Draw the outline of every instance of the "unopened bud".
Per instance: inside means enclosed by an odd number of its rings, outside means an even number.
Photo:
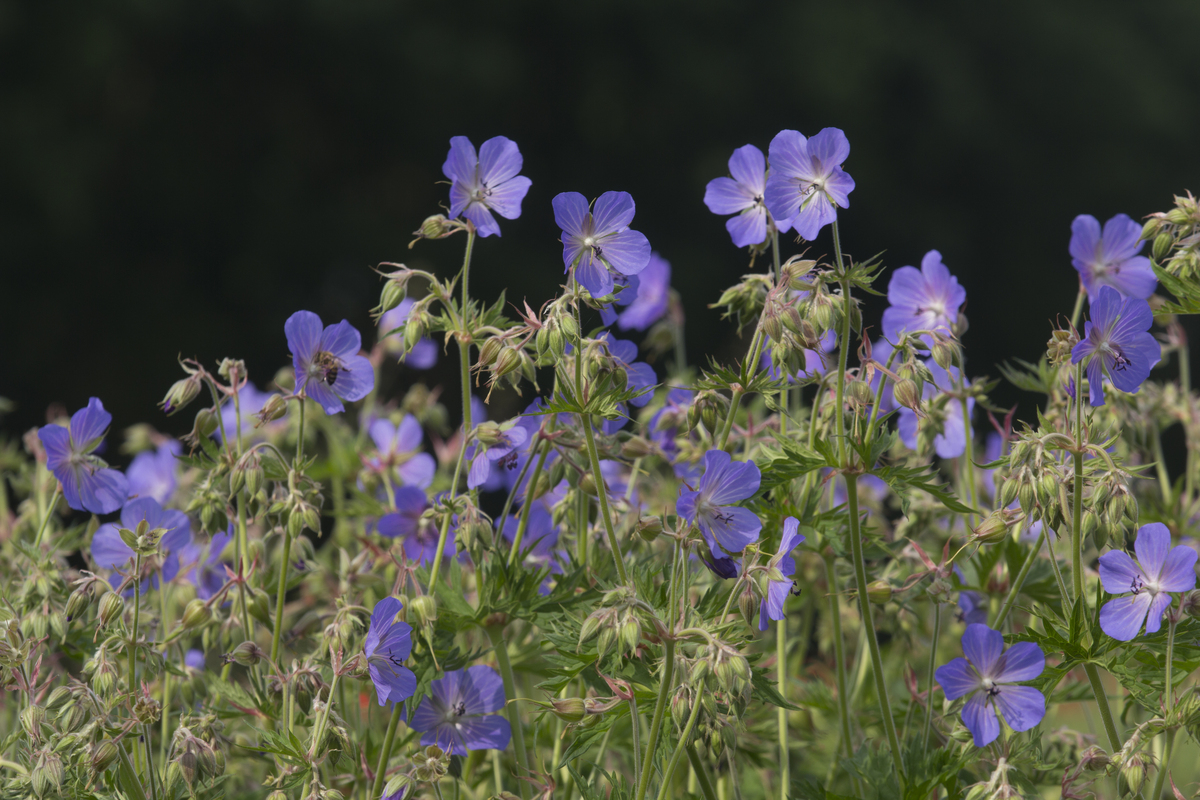
[[[1152,254],[1155,261],[1162,262],[1168,255],[1174,243],[1174,238],[1169,232],[1164,231],[1155,237],[1152,247]]]
[[[67,686],[60,686],[53,690],[46,700],[45,705],[46,710],[57,713],[72,699],[72,691]]]
[[[420,228],[413,234],[419,238],[434,239],[438,239],[443,238],[453,231],[446,218],[443,214],[438,214],[427,217],[422,223]]]
[[[212,615],[211,609],[203,600],[196,598],[188,603],[181,619],[181,623],[184,629],[189,630],[199,627],[207,623]]]
[[[176,382],[168,391],[166,395],[159,405],[168,416],[172,415],[188,405],[199,395],[202,387],[202,380],[198,374],[192,374],[187,377]]]
[[[686,687],[681,686],[676,691],[671,701],[670,710],[673,720],[680,729],[684,727],[691,712],[692,705],[689,692]]]
[[[210,436],[217,430],[219,423],[219,418],[217,413],[211,408],[202,408],[196,415],[193,430],[191,436],[196,441]]]
[[[101,627],[108,627],[114,620],[119,618],[123,614],[124,608],[124,602],[120,596],[115,592],[109,591],[100,599],[98,615]]]
[[[1003,511],[995,511],[988,516],[973,531],[973,541],[986,544],[993,544],[1001,542],[1006,538],[1009,525]]]
[[[111,739],[105,739],[94,745],[92,749],[90,765],[93,775],[98,775],[108,769],[117,760],[119,753],[117,746]]]
[[[738,599],[739,610],[747,626],[751,628],[756,627],[760,609],[760,604],[757,600],[752,591],[748,588],[742,592]]]
[[[1132,794],[1137,795],[1145,782],[1146,776],[1146,764],[1142,754],[1133,754],[1120,769],[1121,775],[1125,780]]]
[[[32,705],[23,710],[20,716],[21,725],[28,737],[36,741],[41,739],[41,726],[46,720],[46,709],[37,705]]]
[[[257,415],[256,428],[279,419],[286,415],[287,402],[282,395],[277,394],[273,394],[267,401]]]
[[[846,390],[850,399],[859,405],[864,406],[870,405],[873,401],[872,391],[870,385],[864,381],[860,380],[851,380],[846,386]]]
[[[915,411],[919,411],[921,402],[920,393],[915,382],[907,377],[895,383],[893,390],[893,395],[896,402],[903,406]]]
[[[267,654],[253,642],[249,641],[243,641],[232,651],[224,656],[225,663],[234,662],[248,668],[257,665]]]
[[[415,626],[423,626],[432,623],[438,619],[437,604],[435,598],[431,595],[422,595],[409,599],[409,616]]]
[[[551,713],[563,721],[570,723],[576,723],[582,721],[587,715],[586,706],[583,699],[578,697],[570,697],[568,698],[556,698],[551,700],[552,709]]]
[[[635,528],[638,535],[646,542],[653,542],[661,533],[663,529],[663,524],[661,518],[657,517],[647,517],[639,520]]]
[[[883,580],[877,580],[868,584],[867,589],[868,600],[872,603],[878,605],[883,605],[890,601],[893,593],[893,590],[890,584]]]

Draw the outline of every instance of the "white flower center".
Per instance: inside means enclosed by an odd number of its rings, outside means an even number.
[[[986,691],[991,691],[996,685],[993,679],[988,677],[984,677],[981,681],[981,688]]]
[[[583,243],[586,247],[593,247],[595,244],[595,240],[593,236],[588,236],[584,238]]]

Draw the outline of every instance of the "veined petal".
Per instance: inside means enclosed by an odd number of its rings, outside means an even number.
[[[466,669],[461,681],[461,698],[465,705],[467,714],[482,714],[502,711],[505,707],[505,694],[501,677],[494,668],[484,665],[476,665]]]
[[[346,319],[325,328],[319,340],[319,348],[339,358],[344,359],[357,355],[362,348],[360,334]]]
[[[734,461],[730,455],[723,450],[709,449],[704,456],[705,471],[701,483],[701,490],[709,503],[716,505],[725,505],[743,500],[752,496],[758,491],[761,480],[761,474],[757,465],[752,462],[744,462]]]
[[[506,181],[518,175],[523,165],[523,158],[516,143],[504,136],[496,136],[484,142],[479,149],[479,179],[481,183],[491,187]]]
[[[850,145],[843,131],[837,128],[829,127],[823,129],[808,140],[807,149],[810,157],[820,163],[824,173],[828,174],[833,168],[841,165],[846,159],[850,152]]]
[[[945,697],[949,700],[955,700],[980,688],[980,679],[978,675],[965,658],[957,657],[935,670],[935,679],[942,688]]]
[[[1157,287],[1158,280],[1151,265],[1150,259],[1144,256],[1134,256],[1128,259],[1111,273],[1109,277],[1110,284],[1123,294],[1131,298],[1148,299],[1154,292]]]
[[[733,242],[738,247],[745,247],[763,242],[767,236],[767,212],[765,206],[759,204],[755,204],[738,214],[729,218],[725,224]]]
[[[373,654],[381,639],[386,636],[395,621],[396,615],[403,609],[403,604],[399,599],[390,596],[384,598],[376,603],[373,609],[369,624],[368,633],[364,643],[364,649],[369,657]]]
[[[796,130],[784,130],[775,135],[769,146],[769,159],[772,175],[785,175],[790,177],[811,180],[817,177],[813,172],[808,147],[808,140]],[[776,219],[781,217],[772,211]],[[768,179],[768,190],[770,185],[770,179]]]
[[[784,520],[783,529],[779,551],[780,554],[790,554],[795,547],[806,540],[805,536],[799,533],[799,522],[797,518],[790,516]]]
[[[627,192],[609,191],[601,195],[596,201],[593,212],[594,228],[596,235],[600,236],[621,231],[628,227],[635,215],[635,204],[631,195]]]
[[[755,203],[755,195],[747,188],[733,179],[726,177],[720,177],[710,181],[706,187],[704,202],[711,212],[715,214],[735,214],[752,207]]]
[[[308,381],[304,388],[308,397],[320,405],[326,414],[330,415],[343,412],[344,406],[341,400],[331,387],[321,380]],[[340,373],[338,380],[341,378]]]
[[[962,640],[962,645],[965,656],[982,676],[995,678],[997,665],[1003,650],[1003,636],[1000,632],[981,624],[974,624],[967,627]]]
[[[49,424],[38,429],[38,437],[46,450],[47,456],[47,468],[55,472],[62,463],[68,460],[71,454],[71,447],[70,434],[67,428],[54,424]]]
[[[765,599],[765,603],[768,615],[773,620],[784,620],[784,604],[793,587],[793,581],[770,581],[768,584],[767,595]]]
[[[496,186],[491,187],[491,194],[487,199],[487,205],[502,217],[512,220],[520,217],[522,202],[532,184],[532,180],[524,176],[516,176]]]
[[[79,497],[84,509],[97,514],[108,514],[120,509],[128,497],[128,485],[126,477],[116,469],[101,469],[90,473],[86,468],[80,472]]]
[[[464,718],[461,731],[467,750],[481,750],[485,749],[506,750],[511,740],[511,729],[509,721],[496,713],[472,718]]]
[[[1020,686],[1002,686],[994,697],[994,701],[1005,721],[1015,731],[1020,732],[1028,730],[1039,724],[1045,715],[1045,696],[1034,687]]]
[[[974,742],[977,747],[983,747],[995,740],[998,736],[1000,728],[994,708],[986,702],[987,694],[981,691],[972,695],[965,704],[962,711],[962,718],[965,725],[972,733]]]
[[[92,558],[98,568],[108,570],[125,569],[133,558],[135,553],[121,538],[117,527],[114,523],[106,523],[98,528],[93,535],[91,546]]]
[[[1086,373],[1088,378],[1089,400],[1091,406],[1098,407],[1105,405],[1105,398],[1103,386],[1102,359],[1098,354],[1093,356],[1086,366]]]
[[[1173,598],[1166,592],[1158,592],[1152,599],[1149,605],[1145,628],[1147,634],[1156,633],[1160,628],[1163,615],[1172,602]]]
[[[675,506],[677,514],[685,519],[690,525],[695,522],[696,515],[695,506],[699,491],[694,491],[682,490]]]
[[[92,397],[85,408],[77,410],[72,416],[70,422],[70,436],[75,451],[81,453],[91,452],[99,443],[111,423],[112,417],[104,408],[102,403],[98,398]]]
[[[449,194],[451,203],[450,208],[450,218],[457,218],[462,215],[464,211],[472,201],[472,185],[456,181],[450,187]]]
[[[374,387],[374,370],[369,360],[363,356],[353,356],[344,359],[335,381],[332,387],[335,393],[348,402],[352,402],[363,399]]]
[[[1123,641],[1130,641],[1138,635],[1151,603],[1151,597],[1148,591],[1139,594],[1112,599],[1101,608],[1099,619],[1102,630],[1111,637]]]
[[[739,553],[748,545],[757,540],[762,525],[757,515],[747,509],[736,507],[723,507],[718,512],[701,514],[698,521],[702,528],[707,527],[710,534],[724,549],[732,553]]]
[[[1104,225],[1101,240],[1101,250],[1104,260],[1109,263],[1117,263],[1125,261],[1138,253],[1145,244],[1141,240],[1142,226],[1125,214],[1119,213],[1108,220]]]
[[[418,453],[408,461],[400,465],[397,470],[406,487],[419,487],[423,489],[427,488],[432,484],[436,469],[436,463],[432,456],[426,453]]]
[[[435,708],[432,697],[426,696],[421,701],[408,724],[411,729],[420,732],[432,731],[438,725],[443,715],[444,709]]]
[[[776,221],[781,230],[786,230],[781,220],[789,226],[795,226],[795,219],[799,212],[801,202],[804,198],[803,185],[797,178],[778,172],[772,171],[767,180],[764,195],[764,201],[771,215]]]
[[[1101,228],[1097,219],[1089,214],[1076,216],[1071,225],[1072,236],[1069,245],[1069,254],[1081,264],[1074,265],[1081,273],[1087,270],[1090,264],[1094,263],[1098,254],[1098,248],[1101,238]]]
[[[463,210],[463,215],[475,225],[478,235],[484,238],[494,235],[500,235],[500,228],[488,207],[481,202],[475,201],[468,204]]]
[[[590,248],[585,250],[582,257],[575,268],[576,280],[594,297],[602,297],[611,293],[614,285],[613,277],[606,266],[599,260],[595,258]],[[649,246],[647,241],[647,252]]]
[[[298,311],[289,317],[285,324],[285,332],[289,348],[297,360],[305,362],[310,361],[317,351],[323,330],[319,316],[309,311]],[[298,369],[296,377],[298,383],[307,376],[302,376]]]
[[[761,196],[765,188],[766,172],[766,161],[761,150],[755,146],[749,144],[736,149],[731,156],[728,162],[730,174],[737,183],[749,194],[752,200],[755,196]],[[715,212],[719,213],[731,213],[729,212]]]
[[[814,240],[824,226],[836,220],[836,211],[829,198],[822,192],[815,192],[813,196],[802,206],[799,212],[792,221],[797,234],[801,237],[810,241]]]
[[[586,235],[583,229],[589,213],[588,202],[584,196],[577,192],[563,192],[553,198],[552,203],[556,224],[568,235],[580,237]]]
[[[1140,565],[1145,575],[1156,582],[1160,575],[1168,553],[1171,547],[1171,536],[1167,527],[1161,523],[1149,523],[1139,528],[1135,541],[1135,551]]]
[[[825,192],[839,208],[849,208],[848,194],[853,191],[856,185],[854,179],[840,167],[835,167],[825,181],[823,185]]]
[[[1099,559],[1099,572],[1101,583],[1105,591],[1111,594],[1123,594],[1131,591],[1140,583],[1144,583],[1148,580],[1140,568],[1127,553],[1117,550],[1112,550],[1101,555]]]
[[[650,261],[651,246],[644,234],[633,230],[624,230],[620,232],[605,236],[598,241],[601,257],[612,269],[624,275],[635,275],[643,270]]]
[[[471,185],[475,183],[478,161],[475,148],[467,136],[455,136],[450,139],[451,147],[442,168],[443,174],[452,181]]]
[[[994,676],[994,681],[1007,683],[1031,680],[1041,674],[1045,667],[1045,655],[1039,646],[1032,642],[1018,642],[1008,649],[1001,657]]]
[[[1172,592],[1178,592],[1189,591],[1196,588],[1196,577],[1195,568],[1198,553],[1190,547],[1181,545],[1171,549],[1168,554],[1158,581],[1160,587],[1163,591]]]
[[[379,659],[370,659],[368,666],[369,672],[377,691],[377,698],[380,706],[384,706],[389,702],[399,702],[405,700],[413,695],[416,689],[416,678],[414,673],[405,666],[396,665],[389,661],[383,661]]]

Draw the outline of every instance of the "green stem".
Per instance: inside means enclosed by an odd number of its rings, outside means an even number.
[[[463,411],[463,434],[459,454],[449,494],[450,501],[456,498],[469,437],[472,427],[469,364],[469,345],[460,340],[459,345]],[[432,593],[437,582],[448,536],[451,514],[446,514],[443,518],[437,548],[430,571],[429,588]],[[464,274],[469,264],[471,239],[469,239],[467,260],[464,266]]]
[[[717,447],[717,449],[725,449],[730,434],[738,411],[745,393],[743,386],[748,382],[756,370],[761,356],[763,340],[761,326],[755,330],[748,356],[742,367],[741,374],[741,382],[733,388],[729,412],[724,422]]]
[[[136,690],[135,676],[136,664],[136,654],[140,615],[141,556],[139,552],[135,557],[135,566],[133,586],[134,590],[133,623],[128,649],[128,678],[127,689],[132,695]]]
[[[1174,724],[1173,662],[1175,634],[1176,630],[1175,609],[1168,609],[1169,628],[1168,633],[1165,666],[1165,708],[1168,725]],[[1154,789],[1150,796],[1156,800],[1162,797],[1162,792],[1172,753],[1176,732],[1176,728],[1170,728],[1166,735],[1165,746],[1160,765],[1157,772]]]
[[[891,756],[897,779],[903,784],[904,775],[899,744],[892,715],[882,660],[874,626],[871,605],[868,596],[868,583],[861,538],[858,501],[857,475],[848,475],[846,481],[851,544],[859,608],[872,663],[872,668],[882,720],[887,736]]]
[[[700,697],[694,696],[692,700],[692,708],[688,719],[666,768],[663,773],[661,785],[657,800],[666,800],[671,786],[674,773],[679,761],[689,742],[691,734],[697,720],[700,708],[703,704]]]
[[[1189,349],[1185,338],[1180,346],[1178,353],[1181,394],[1184,400],[1186,412],[1185,427],[1185,437],[1193,429],[1196,424],[1193,399],[1191,394],[1190,375]],[[1188,447],[1186,457],[1183,508],[1187,509],[1191,503],[1194,485],[1196,447]]]
[[[685,747],[686,753],[691,764],[693,771],[705,800],[717,800],[717,795],[705,768],[698,755],[693,744],[689,742]]]
[[[52,515],[61,493],[57,480],[55,480],[55,488],[50,502],[46,507],[43,517],[35,538],[34,545],[35,548],[39,547],[42,541],[43,536],[47,528],[49,520]],[[0,485],[0,492],[4,488]]]
[[[284,524],[284,544],[277,587],[276,608],[271,651],[271,661],[277,664],[279,659],[279,654],[283,625],[284,608],[287,588],[287,580],[292,542],[291,525]]]
[[[398,702],[393,704],[393,708],[380,755],[370,798],[374,800],[381,797],[386,781],[386,770],[391,754],[397,729],[403,709],[403,704]]]
[[[994,626],[996,630],[1000,630],[1013,606],[1027,576],[1046,538],[1046,527],[1044,524],[1034,547],[1027,556],[1018,574],[1011,585],[1009,593],[1004,602],[996,619]]]
[[[832,224],[832,231],[838,268],[839,282],[842,298],[841,330],[839,337],[839,348],[835,406],[834,410],[836,437],[838,441],[839,462],[843,467],[848,466],[848,445],[845,432],[845,421],[844,392],[851,333],[850,296],[850,286],[843,263],[838,224],[835,218]]]
[[[927,686],[927,710],[922,740],[922,749],[927,750],[930,731],[932,726],[933,704],[937,649],[940,635],[941,619],[941,602],[934,601],[934,626],[931,640]]]
[[[637,785],[635,800],[643,800],[647,791],[661,732],[663,719],[667,705],[667,699],[671,690],[675,657],[675,639],[671,637],[664,640],[664,651],[662,673],[659,692],[654,711],[645,756],[642,760],[642,770]],[[673,607],[670,611],[673,621],[674,613]]]
[[[830,609],[830,618],[833,628],[833,640],[840,723],[841,727],[841,741],[848,756],[853,754],[845,663],[844,645],[840,613],[839,590],[834,555],[831,553],[823,558],[829,595]],[[836,758],[831,766],[836,766]]]
[[[158,784],[155,771],[149,725],[142,725],[142,735],[144,739],[147,763],[147,776],[151,791],[151,796],[152,800],[158,800]]]
[[[619,542],[612,521],[607,495],[607,487],[601,469],[598,451],[593,431],[593,419],[591,414],[584,414],[583,424],[587,448],[594,479],[596,484],[601,514],[619,578],[622,584],[630,584],[625,568]]]
[[[298,431],[297,448],[293,464],[295,470],[299,472],[302,464],[305,439],[305,398],[301,397],[298,401],[299,408]]]
[[[520,704],[516,692],[514,674],[501,627],[495,626],[485,629],[492,644],[497,659],[507,701],[506,710],[512,731],[512,739],[516,756],[518,776],[530,775],[529,764],[520,712]],[[525,780],[518,780],[520,794],[523,800],[529,800],[529,782]]]
[[[520,550],[528,524],[533,502],[532,496],[542,473],[552,445],[551,441],[547,439],[542,446],[532,475],[526,487],[526,498],[521,510],[521,515],[516,533],[515,532],[507,559],[507,564],[511,566]],[[501,519],[502,530],[507,521],[507,509]],[[521,477],[519,475],[514,494],[521,483]],[[528,467],[532,460],[527,459],[524,467]]]
[[[171,682],[172,676],[170,670],[164,669],[163,674],[162,704],[160,746],[160,763],[166,765],[167,743],[170,737],[171,695]],[[164,632],[168,630],[169,624],[169,592],[160,590],[160,613],[161,617],[160,630]],[[170,646],[169,644],[164,652],[169,660]],[[164,634],[160,633],[160,637]]]
[[[1086,296],[1086,291],[1081,282],[1072,314],[1070,324],[1073,329],[1077,326],[1082,310],[1084,300]]]
[[[973,459],[973,442],[974,434],[970,416],[970,410],[968,400],[965,395],[960,399],[962,406],[962,413],[964,426],[965,440],[964,464],[965,480],[968,492],[967,494],[971,508],[976,508],[976,488],[975,467]],[[968,516],[969,523],[972,528],[976,525],[976,516],[972,514]],[[960,390],[964,387],[965,382],[960,371]]]
[[[1076,446],[1073,456],[1074,475],[1073,484],[1072,558],[1073,586],[1076,602],[1087,602],[1084,594],[1082,557],[1082,508],[1084,481],[1082,413],[1083,403],[1082,379],[1083,375],[1083,361],[1076,368],[1075,428]]]
[[[1095,665],[1089,662],[1084,665],[1085,670],[1099,709],[1112,752],[1118,751],[1122,746],[1122,741],[1117,731],[1112,713],[1108,703],[1107,695]]]
[[[777,709],[778,741],[780,752],[780,800],[788,800],[790,781],[790,752],[788,742],[788,718],[787,709],[781,707]],[[786,615],[776,623],[777,690],[786,701],[787,695],[787,620]]]
[[[244,488],[238,492],[236,501],[238,518],[236,531],[239,562],[239,577],[244,578],[249,571],[248,558],[248,540],[246,528],[245,490]],[[242,619],[246,640],[254,641],[254,633],[248,610],[248,604],[245,583],[240,581],[238,585]]]
[[[314,776],[316,769],[315,764],[325,727],[327,723],[333,703],[334,693],[340,678],[340,673],[335,670],[324,708],[316,726],[313,730],[309,754],[313,764]]]
[[[1150,422],[1150,433],[1152,449],[1156,464],[1156,474],[1159,482],[1164,508],[1170,509],[1172,500],[1172,488],[1163,453],[1160,431],[1156,422]]]
[[[630,713],[631,737],[631,758],[633,766],[634,785],[640,785],[643,773],[643,765],[640,761],[641,750],[640,737],[641,719],[639,714],[635,695],[631,695],[628,701]],[[649,774],[648,765],[644,773]]]

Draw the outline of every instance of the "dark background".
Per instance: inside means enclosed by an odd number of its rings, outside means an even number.
[[[635,225],[670,262],[688,313],[688,353],[733,357],[740,345],[708,305],[744,271],[748,262],[701,200],[737,145],[766,147],[777,130],[841,127],[853,146],[846,168],[858,183],[842,222],[845,248],[859,258],[884,250],[888,268],[916,263],[936,247],[967,290],[969,372],[994,374],[1001,359],[1039,357],[1056,314],[1069,315],[1078,283],[1066,248],[1075,214],[1143,216],[1170,207],[1172,194],[1200,188],[1200,62],[1196,53],[1200,5],[1188,2],[963,3],[829,2],[497,2],[473,4],[329,0],[174,2],[111,0],[88,2],[0,2],[0,393],[18,404],[2,424],[10,436],[43,422],[50,402],[74,410],[95,394],[114,413],[114,429],[147,419],[179,433],[188,420],[164,421],[154,405],[180,373],[175,356],[245,358],[260,387],[289,359],[282,323],[297,308],[316,310],[328,323],[346,317],[373,340],[368,314],[380,287],[370,265],[392,260],[450,275],[461,259],[461,239],[405,247],[423,218],[447,200],[440,169],[453,134],[481,141],[499,133],[518,141],[532,185],[521,217],[478,245],[470,286],[477,297],[544,302],[562,279],[561,249],[549,202],[560,191],[628,190],[639,204]],[[1004,385],[996,398],[1031,415],[1037,399]],[[456,382],[453,356],[435,379]],[[884,303],[874,299],[866,320],[876,325]],[[831,253],[827,231],[813,252]]]

